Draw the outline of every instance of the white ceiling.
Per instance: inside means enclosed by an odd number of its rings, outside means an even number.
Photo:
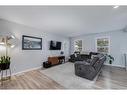
[[[57,34],[63,35],[64,36],[71,37],[84,34],[93,33],[97,33],[102,32],[115,30],[120,29],[126,26],[127,24],[127,7],[125,6],[121,6],[117,9],[113,9],[112,6],[0,6],[0,18],[7,19],[7,20],[33,27],[40,29],[44,32],[51,32]]]

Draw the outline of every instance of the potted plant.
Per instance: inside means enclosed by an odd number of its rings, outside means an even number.
[[[3,56],[1,57],[0,58],[0,70],[5,70],[10,68],[10,57],[8,56]]]
[[[114,57],[113,57],[110,55],[106,54],[106,57],[109,64],[112,64],[113,60],[114,62]]]

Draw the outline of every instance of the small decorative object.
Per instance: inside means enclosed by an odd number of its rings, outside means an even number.
[[[110,55],[106,54],[107,59],[110,65],[111,63],[112,65],[113,60],[114,62],[114,57],[113,57]]]
[[[0,70],[5,70],[10,68],[10,57],[8,56],[3,56],[1,57],[0,58]]]
[[[27,36],[23,35],[22,38],[22,49],[25,50],[41,50],[42,48],[42,38],[35,37]]]
[[[62,51],[59,53],[62,55],[65,53]]]

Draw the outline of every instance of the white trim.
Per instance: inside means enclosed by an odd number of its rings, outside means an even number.
[[[110,54],[110,36],[99,36],[101,37],[96,37],[95,40],[95,50],[97,53],[97,39],[106,38],[108,38],[109,42],[109,45],[107,46],[109,49],[108,54]]]
[[[110,64],[104,64],[104,66],[116,67],[122,68],[125,69],[125,67],[120,65],[116,65]]]
[[[12,76],[21,74],[27,72],[34,70],[36,70],[42,68],[42,66],[37,67],[33,68],[32,68],[22,71],[15,73],[12,74]]]

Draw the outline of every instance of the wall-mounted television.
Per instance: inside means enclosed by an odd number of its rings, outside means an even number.
[[[61,46],[62,42],[54,41],[50,41],[50,50],[61,50]]]

